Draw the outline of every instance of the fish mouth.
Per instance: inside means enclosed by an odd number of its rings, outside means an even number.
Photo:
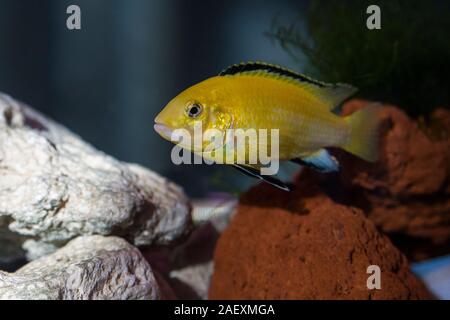
[[[160,123],[155,123],[154,126],[154,130],[160,135],[164,138],[170,141],[173,133],[173,130],[168,127],[167,126]]]
[[[199,154],[203,154],[203,146],[197,147],[195,146],[195,142],[193,146],[191,140],[187,141],[187,142],[182,139],[180,142],[174,135],[175,130],[161,123],[155,121],[154,128],[154,129],[160,136],[169,141],[178,145],[183,148]],[[220,147],[213,150],[209,150],[209,153],[213,151],[215,151],[221,149],[221,147]]]
[[[179,141],[176,134],[174,138],[174,134],[175,130],[163,124],[156,122],[154,126],[155,131],[162,137],[167,140],[180,146],[183,148],[188,149],[192,149],[190,143],[186,144],[186,142],[184,141]]]
[[[156,122],[154,125],[154,129],[160,136],[169,141],[176,144],[181,147],[185,149],[189,150],[193,152],[200,152],[201,154],[202,148],[196,148],[191,145],[190,140],[189,140],[187,144],[186,141],[183,141],[183,138],[180,142],[177,138],[174,138],[173,134],[175,130],[170,128],[167,126],[163,124]]]

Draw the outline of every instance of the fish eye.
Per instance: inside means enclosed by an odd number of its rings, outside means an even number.
[[[186,111],[187,115],[191,118],[195,118],[198,117],[201,113],[203,109],[203,107],[198,103],[191,103],[193,104],[189,105]]]

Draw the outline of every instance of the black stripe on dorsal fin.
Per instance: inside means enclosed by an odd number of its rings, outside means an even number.
[[[270,77],[296,85],[300,88],[307,91],[323,103],[324,106],[330,111],[354,94],[358,89],[348,84],[339,83],[335,84],[330,84],[313,79],[309,77],[278,66],[260,62],[250,62],[248,63],[235,64],[222,71],[218,76],[229,76],[244,75]]]
[[[232,75],[242,74],[260,71],[267,72],[290,78],[303,82],[313,84],[319,87],[326,87],[330,86],[332,87],[336,85],[334,85],[315,80],[309,77],[285,68],[279,66],[261,62],[249,62],[247,63],[235,64],[225,69],[219,73],[219,76]]]

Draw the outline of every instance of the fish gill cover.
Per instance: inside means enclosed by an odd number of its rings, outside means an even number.
[[[396,0],[383,0],[375,2],[381,8],[381,30],[367,30],[366,19],[370,16],[366,12],[367,7],[374,3],[365,1],[312,0],[306,10],[301,11],[296,21],[280,21],[275,18],[267,35],[277,41],[292,57],[306,66],[305,73],[327,82],[347,82],[360,88],[359,96],[370,99],[379,100],[396,104],[413,116],[427,116],[437,106],[450,107],[450,42],[447,37],[450,27],[450,4],[444,1]]]

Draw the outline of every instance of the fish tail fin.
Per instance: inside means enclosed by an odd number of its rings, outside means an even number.
[[[378,103],[373,103],[343,119],[349,124],[351,129],[349,142],[342,146],[343,149],[369,162],[375,162],[378,158],[378,135],[379,113],[380,107]]]

